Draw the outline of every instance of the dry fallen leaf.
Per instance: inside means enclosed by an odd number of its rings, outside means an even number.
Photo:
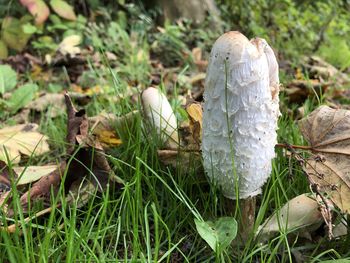
[[[98,138],[104,148],[115,147],[119,146],[122,142],[122,141],[116,131],[119,133],[128,134],[127,130],[131,128],[137,121],[140,116],[139,111],[133,111],[119,117],[114,114],[103,112],[96,116],[90,117],[88,118],[92,133],[94,135]]]
[[[197,103],[190,103],[186,108],[186,110],[189,116],[190,122],[190,127],[192,134],[193,138],[198,145],[200,145],[202,140],[202,114],[203,112],[201,104]]]
[[[50,111],[47,113],[49,118],[54,118],[63,113],[65,109],[64,96],[63,94],[51,93],[46,93],[41,96],[30,103],[27,107],[28,108],[35,111],[39,112],[43,112],[50,108]]]
[[[194,62],[198,68],[199,71],[205,72],[208,64],[208,61],[202,59],[202,49],[198,47],[196,47],[192,49],[191,54],[192,52],[192,57]]]
[[[45,198],[49,197],[52,187],[55,192],[60,185],[62,176],[66,174],[65,183],[65,187],[69,188],[75,181],[80,180],[85,177],[91,178],[92,182],[99,186],[99,190],[103,191],[105,185],[111,181],[120,183],[123,181],[114,174],[108,163],[103,151],[97,148],[93,149],[92,144],[99,144],[98,140],[94,141],[88,133],[89,129],[88,119],[84,110],[76,110],[68,94],[66,94],[65,97],[68,119],[67,130],[67,160],[61,162],[59,166],[50,173],[40,178],[39,181],[35,182],[29,190],[21,196],[20,200],[23,207],[27,206],[29,200],[34,201],[41,198]],[[68,160],[72,157],[71,161]]]
[[[72,57],[74,57],[81,52],[80,48],[78,46],[81,42],[81,37],[78,35],[70,35],[72,36],[65,37],[61,43],[59,44],[58,51],[59,51],[64,55],[69,55]]]
[[[58,168],[57,165],[47,165],[45,166],[35,166],[19,167],[15,167],[13,168],[14,172],[18,175],[19,179],[17,182],[17,185],[22,185],[37,181],[38,180],[42,177],[48,175]]]
[[[308,175],[311,185],[317,188],[325,197],[330,199],[336,206],[346,213],[350,213],[350,123],[350,111],[339,109],[333,109],[327,106],[321,106],[305,118],[300,121],[300,129],[304,137],[309,143],[313,155],[304,162],[304,170]]]
[[[29,123],[29,124],[18,125],[4,128],[0,130],[0,160],[7,162],[7,153],[9,160],[13,163],[18,163],[20,160],[20,153],[28,156],[35,156],[43,154],[49,151],[49,146],[47,142],[48,138],[44,135],[38,132],[38,124]]]
[[[103,144],[105,144],[111,147],[115,147],[119,146],[122,142],[122,140],[118,138],[115,132],[106,130],[102,130],[98,135],[98,137],[99,141]]]
[[[318,228],[322,222],[323,218],[321,213],[318,208],[319,208],[318,202],[314,199],[306,194],[302,194],[292,199],[285,204],[282,208],[278,210],[271,216],[258,228],[257,233],[261,239],[265,239],[272,234],[279,233],[281,229],[287,232],[298,230],[299,233],[304,234]]]

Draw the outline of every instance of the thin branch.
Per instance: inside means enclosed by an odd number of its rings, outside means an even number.
[[[276,147],[284,148],[291,149],[289,148],[295,149],[310,150],[314,150],[314,148],[310,146],[293,145],[290,144],[279,143],[274,146]]]

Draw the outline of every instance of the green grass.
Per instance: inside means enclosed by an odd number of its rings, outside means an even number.
[[[136,123],[121,133],[124,144],[105,153],[115,173],[126,182],[124,186],[110,184],[102,192],[96,192],[86,204],[81,207],[79,202],[67,203],[65,198],[66,194],[62,187],[57,195],[52,195],[51,212],[38,218],[34,217],[28,224],[24,222],[24,218],[34,216],[36,212],[42,209],[42,203],[34,204],[27,215],[23,210],[19,202],[19,190],[13,185],[13,198],[11,204],[15,212],[13,219],[0,215],[4,226],[15,223],[21,226],[15,233],[0,232],[0,262],[192,262],[294,262],[295,253],[301,253],[311,262],[320,262],[326,259],[346,258],[350,256],[347,243],[342,240],[330,242],[323,238],[310,242],[283,230],[265,243],[261,243],[254,239],[254,232],[243,246],[235,242],[220,255],[214,253],[197,232],[193,219],[213,220],[230,214],[225,203],[227,202],[218,189],[209,185],[201,165],[195,162],[185,167],[180,161],[176,169],[162,164],[157,155],[158,143],[155,135],[146,130],[140,118]],[[89,116],[105,111],[121,116],[133,110],[141,110],[140,102],[135,103],[128,97],[117,102],[112,99],[117,95],[125,94],[132,84],[139,91],[149,85],[152,70],[149,59],[152,47],[146,38],[144,32],[132,40],[129,33],[116,23],[112,23],[111,33],[100,29],[86,33],[92,43],[97,42],[96,48],[105,51],[114,51],[121,59],[113,66],[104,58],[101,67],[97,69],[91,62],[88,74],[98,83],[107,83],[110,87],[104,95],[93,95],[90,103],[85,107]],[[310,191],[308,182],[299,164],[285,154],[285,150],[277,148],[270,179],[264,186],[262,195],[258,196],[255,229],[261,224],[274,212],[295,196]],[[55,119],[46,118],[44,114],[40,116],[40,130],[49,137],[52,151],[48,154],[28,161],[28,163],[40,165],[51,162],[57,162],[64,157],[67,115],[63,113]],[[171,60],[166,62],[170,65],[181,58],[183,51],[189,52],[190,48],[185,41],[192,37],[185,34],[182,28],[172,25],[167,25],[165,30],[169,35],[156,34],[150,37],[156,41],[157,52],[164,53],[164,48]],[[282,115],[279,120],[278,142],[300,145],[305,144],[295,121],[287,108],[295,109],[289,105],[282,95],[281,103]],[[170,100],[180,119],[185,119],[178,95],[184,95],[187,90],[179,84],[170,82]],[[213,34],[196,28],[200,35],[193,42],[207,48]],[[180,76],[195,71],[190,58],[173,70]],[[305,112],[309,113],[324,100],[320,98],[310,98],[305,103]],[[165,76],[161,75],[160,87],[164,88],[169,87]],[[119,68],[113,71],[114,66]]]
[[[219,262],[223,260],[227,262],[254,262],[258,260],[262,262],[291,262],[293,258],[292,251],[299,251],[308,255],[311,260],[333,246],[325,240],[301,245],[295,242],[297,238],[282,232],[265,244],[259,244],[252,238],[242,247],[232,246],[223,251],[223,259],[217,256],[199,236],[194,225],[194,219],[197,215],[205,220],[214,219],[227,214],[224,203],[224,199],[220,192],[210,187],[201,168],[197,166],[183,167],[179,164],[178,169],[162,166],[156,154],[157,145],[138,120],[134,128],[125,136],[123,145],[106,154],[116,174],[125,181],[125,185],[120,189],[110,185],[101,193],[96,193],[85,206],[80,207],[73,203],[68,205],[63,196],[63,188],[52,202],[53,209],[50,214],[34,219],[29,223],[23,223],[25,216],[19,203],[18,194],[14,193],[13,205],[15,209],[15,222],[22,226],[16,233],[11,234],[1,231],[0,262],[159,262]],[[263,194],[258,199],[255,228],[277,209],[294,196],[309,191],[307,181],[297,162],[288,160],[281,149],[277,149],[277,155],[274,161],[271,177],[264,188]],[[42,159],[46,161],[55,161],[64,150],[66,114],[52,121],[42,119],[40,129],[49,136],[56,149]],[[304,144],[303,140],[294,121],[284,111],[279,122],[279,140],[293,144]],[[89,114],[97,113],[104,108],[96,97],[88,108]],[[130,106],[120,107],[108,105],[113,113],[121,115],[130,111]],[[323,254],[321,258],[338,257],[339,253],[335,249]],[[8,224],[3,216],[3,224]],[[59,207],[54,207],[59,203],[63,204]],[[35,212],[28,212],[30,217]],[[134,105],[137,110],[140,104]]]

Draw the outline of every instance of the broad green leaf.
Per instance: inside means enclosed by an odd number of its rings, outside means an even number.
[[[27,43],[31,35],[24,32],[22,26],[24,24],[28,22],[26,21],[22,21],[16,18],[10,17],[5,17],[2,24],[2,39],[8,47],[20,52],[23,50]]]
[[[199,234],[209,245],[215,252],[219,249],[219,253],[228,246],[235,238],[237,234],[237,223],[235,219],[231,217],[222,217],[214,222],[210,221],[202,221],[195,219],[196,228]]]
[[[4,41],[0,40],[0,59],[6,59],[8,56],[8,49]]]
[[[16,86],[17,82],[17,75],[15,71],[8,65],[0,65],[0,94],[2,94],[12,89]]]
[[[32,14],[34,16],[36,24],[41,24],[46,21],[50,13],[49,9],[45,2],[42,0],[20,0],[21,4],[27,8],[31,15]]]
[[[62,0],[51,0],[50,3],[50,4],[52,8],[59,16],[68,20],[72,20],[74,21],[76,20],[76,16],[73,7],[66,2]]]
[[[24,85],[13,92],[8,102],[8,105],[12,113],[16,112],[20,109],[25,106],[31,101],[34,99],[35,94],[39,87],[35,84],[26,84]]]
[[[29,23],[27,23],[23,25],[22,28],[23,32],[27,34],[33,34],[37,32],[37,27],[36,27],[33,25]]]

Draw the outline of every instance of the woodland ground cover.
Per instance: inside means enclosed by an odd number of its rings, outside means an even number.
[[[33,1],[46,4],[48,19],[39,26],[24,4],[29,1],[13,1],[0,3],[1,36],[0,41],[0,146],[1,203],[0,262],[7,262],[222,262],[323,262],[333,259],[348,263],[350,238],[346,226],[348,207],[347,141],[349,94],[350,39],[349,2],[339,1],[217,1],[223,23],[220,27],[212,27],[211,18],[198,25],[186,19],[160,22],[161,9],[156,6],[150,8],[139,1],[119,1],[115,4],[97,1]],[[255,231],[275,212],[286,213],[282,207],[290,200],[305,193],[324,194],[325,198],[292,212],[302,214],[312,210],[315,216],[302,226],[286,228],[276,219],[277,230],[264,233],[260,239],[253,232],[243,245],[235,241],[229,245],[234,236],[220,239],[226,228],[233,231],[232,212],[219,190],[209,184],[201,164],[199,148],[180,154],[165,145],[154,130],[148,130],[141,114],[140,92],[150,86],[155,86],[166,94],[178,120],[181,136],[196,144],[199,135],[194,130],[198,113],[193,113],[187,106],[202,102],[206,68],[212,43],[227,30],[239,30],[250,38],[257,36],[265,38],[274,49],[279,60],[281,86],[278,143],[271,176],[257,200]],[[309,135],[304,138],[305,130],[322,132],[328,128],[321,116],[317,121],[318,125],[299,129],[298,122],[322,105],[339,109],[341,127],[337,126],[338,115],[328,122],[337,131],[331,139],[344,144],[329,145]],[[325,184],[312,176],[315,158],[325,159],[330,148],[336,156],[330,163],[340,169],[332,173],[324,167],[317,168],[318,173],[329,174],[330,184]],[[207,241],[210,235],[220,235],[217,249],[212,249]],[[35,184],[40,176],[50,174],[50,183]],[[340,185],[345,188],[338,198],[330,198]],[[329,225],[334,226],[333,237],[329,240]],[[97,177],[100,183],[90,183]],[[106,177],[114,179],[107,184]]]

